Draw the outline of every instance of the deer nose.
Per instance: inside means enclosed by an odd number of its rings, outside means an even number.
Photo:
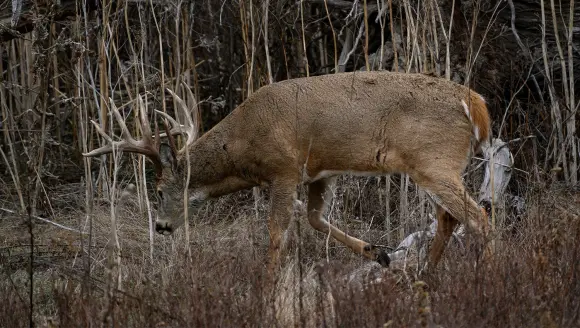
[[[171,235],[173,231],[173,229],[169,223],[157,222],[156,223],[156,232],[163,235]]]

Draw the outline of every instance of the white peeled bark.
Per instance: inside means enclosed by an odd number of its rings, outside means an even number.
[[[513,157],[506,143],[499,139],[493,139],[491,145],[484,145],[482,148],[485,166],[484,173],[484,179],[480,187],[480,194],[478,198],[479,203],[493,204],[494,209],[504,209],[505,199],[505,191],[511,178],[513,162]],[[394,251],[388,254],[394,267],[406,267],[411,257],[424,263],[429,245],[437,229],[437,220],[430,215],[432,223],[424,230],[414,232],[410,234],[402,240]],[[452,238],[461,244],[464,233],[464,225],[459,225],[454,233]],[[436,202],[437,198],[427,191],[430,198]],[[494,163],[493,167],[489,164]]]
[[[478,201],[481,204],[485,202],[499,206],[503,208],[503,204],[505,201],[505,191],[511,178],[513,162],[513,157],[506,143],[499,139],[493,139],[492,144],[483,146],[482,149],[486,163],[484,176],[484,180],[480,187],[480,193]],[[494,165],[492,170],[489,162],[492,157],[495,165]]]

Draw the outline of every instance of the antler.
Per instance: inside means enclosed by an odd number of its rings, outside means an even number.
[[[97,131],[108,143],[105,145],[88,153],[83,153],[83,156],[89,157],[93,157],[113,152],[114,149],[120,151],[136,153],[147,156],[154,164],[158,175],[162,172],[162,164],[159,151],[159,138],[156,138],[157,142],[154,140],[147,116],[144,110],[143,102],[140,96],[138,98],[139,105],[137,110],[139,111],[140,125],[143,136],[141,140],[137,140],[132,137],[118,109],[115,105],[112,99],[110,99],[111,109],[121,129],[121,141],[114,141],[95,121],[91,120]]]
[[[198,132],[197,125],[193,121],[191,114],[187,106],[183,100],[172,91],[170,89],[166,89],[172,96],[182,110],[185,116],[186,121],[184,125],[179,124],[178,122],[166,113],[158,110],[155,111],[168,120],[172,126],[168,134],[174,135],[183,134],[187,135],[186,144],[177,152],[182,153],[197,139]],[[193,94],[189,88],[186,88],[188,92],[191,99],[194,99]],[[167,136],[167,133],[162,133],[159,137],[163,137]]]

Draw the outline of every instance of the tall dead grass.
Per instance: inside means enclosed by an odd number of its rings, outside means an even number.
[[[115,290],[112,297],[106,297],[106,248],[110,242],[108,205],[95,208],[92,269],[89,280],[84,280],[82,253],[73,243],[56,255],[37,254],[35,266],[35,322],[41,326],[198,327],[291,327],[397,327],[401,326],[490,327],[570,327],[579,325],[580,289],[580,224],[577,191],[559,191],[528,196],[527,215],[507,231],[500,233],[497,254],[487,265],[475,264],[476,255],[452,243],[437,271],[418,277],[413,270],[383,269],[331,243],[328,262],[325,256],[326,236],[314,232],[306,223],[300,210],[291,228],[298,242],[294,242],[273,290],[265,282],[265,265],[268,237],[263,214],[256,218],[251,192],[225,197],[201,209],[191,224],[190,235],[191,258],[184,243],[183,229],[171,238],[156,236],[154,260],[150,260],[147,234],[148,224],[146,217],[138,214],[138,205],[127,200],[118,210],[118,225],[121,254],[121,290]],[[0,310],[2,328],[27,326],[26,261],[4,247],[1,254],[2,274]],[[37,225],[35,229],[38,245],[47,244],[51,237],[53,251],[73,236],[63,232],[54,237],[56,228]],[[4,246],[23,231],[17,225],[1,224],[1,234]],[[76,220],[74,211],[60,219],[71,224]]]

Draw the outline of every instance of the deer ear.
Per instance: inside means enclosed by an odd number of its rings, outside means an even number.
[[[170,167],[174,170],[174,172],[177,167],[177,161],[174,153],[170,146],[164,143],[163,142],[160,146],[159,150],[161,162],[164,167]]]

